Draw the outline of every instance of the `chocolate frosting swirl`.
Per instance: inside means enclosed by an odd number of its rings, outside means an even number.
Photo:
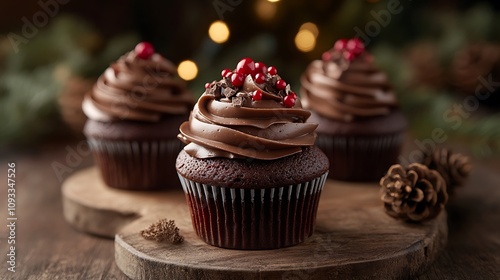
[[[351,61],[346,60],[341,52],[331,49],[331,59],[326,61],[320,60],[315,60],[310,64],[301,78],[302,87],[300,92],[304,103],[304,107],[315,111],[321,115],[336,120],[347,122],[351,122],[358,119],[387,115],[391,112],[392,108],[397,107],[397,102],[392,89],[385,74],[374,66],[372,57],[365,52]]]
[[[99,78],[92,91],[86,95],[82,105],[85,114],[91,119],[106,122],[122,120],[129,120],[149,122],[158,122],[166,115],[172,115],[187,114],[194,103],[193,95],[186,89],[185,83],[176,76],[176,69],[175,65],[156,53],[147,59],[142,59],[137,56],[134,50],[121,57],[109,67],[105,71]]]
[[[207,90],[199,99],[192,112],[189,121],[183,123],[180,127],[179,139],[188,144],[184,149],[189,155],[198,158],[224,157],[229,158],[251,158],[263,160],[273,160],[301,152],[303,147],[314,145],[316,136],[315,131],[317,124],[305,123],[310,115],[309,111],[303,109],[298,98],[292,108],[286,108],[281,102],[282,98],[275,93],[266,90],[268,85],[257,85],[249,74],[245,79],[243,86],[235,93],[229,93],[230,98],[221,96],[221,92],[227,92],[226,82],[222,81],[212,84],[212,88]],[[262,100],[256,101],[251,100],[251,93],[255,90],[261,90],[263,95]]]

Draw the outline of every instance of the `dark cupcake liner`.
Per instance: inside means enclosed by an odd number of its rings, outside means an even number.
[[[404,133],[396,133],[396,134],[377,136],[334,136],[326,134],[318,134],[316,144],[326,155],[330,162],[330,167],[329,178],[339,180],[365,182],[378,182],[392,164],[397,164],[404,138]]]
[[[178,174],[190,209],[193,226],[198,236],[207,243],[214,246],[233,249],[273,249],[291,246],[304,242],[307,237],[311,236],[314,230],[319,199],[327,176],[327,173],[308,182],[284,187],[261,189],[247,189],[223,188],[194,182]]]
[[[87,139],[97,164],[101,171],[104,182],[109,186],[114,188],[132,190],[154,190],[180,188],[180,184],[177,179],[177,173],[175,169],[175,165],[176,157],[183,147],[183,143],[177,139],[158,141],[118,141],[97,139]]]

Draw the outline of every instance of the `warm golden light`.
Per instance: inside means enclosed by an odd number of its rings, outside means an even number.
[[[298,49],[303,52],[308,52],[313,50],[316,44],[316,39],[314,35],[311,31],[307,30],[303,29],[305,30],[300,30],[295,37],[295,44]]]
[[[308,52],[313,50],[316,44],[316,39],[319,34],[319,30],[315,23],[310,22],[306,22],[300,26],[299,30],[295,37],[295,44],[298,49],[303,52]]]
[[[222,21],[218,20],[218,21],[213,22],[210,26],[208,31],[210,39],[219,44],[226,42],[228,40],[230,33],[229,29],[227,25],[227,24]]]
[[[264,20],[270,20],[275,17],[277,10],[278,6],[265,0],[260,0],[255,2],[256,7],[255,5],[256,12],[259,17]]]
[[[268,2],[275,3],[275,2],[279,2],[281,0],[268,0]]]
[[[194,79],[197,76],[198,72],[198,68],[196,64],[193,61],[189,60],[185,60],[180,63],[177,70],[179,76],[183,79],[187,81]]]
[[[299,30],[309,30],[315,36],[313,37],[317,37],[319,33],[319,30],[315,23],[309,22],[305,22],[307,23],[302,24]]]

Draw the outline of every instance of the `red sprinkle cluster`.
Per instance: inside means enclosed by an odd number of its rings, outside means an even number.
[[[255,62],[250,58],[244,58],[238,62],[235,70],[233,71],[228,68],[222,70],[221,75],[224,78],[229,78],[233,86],[238,87],[242,86],[246,77],[251,75],[256,84],[262,84],[273,79],[271,78],[277,75],[278,71],[274,66],[267,67],[263,62]],[[294,92],[290,91],[283,98],[283,105],[289,108],[294,106],[297,99],[297,95]],[[273,86],[278,90],[284,90],[288,87],[286,81],[278,77],[275,84]],[[263,97],[263,92],[260,90],[255,90],[252,94],[252,101],[260,101]],[[205,86],[207,89],[212,85],[208,82]]]
[[[350,39],[340,39],[336,41],[333,47],[334,51],[341,52],[343,56],[346,60],[351,61],[362,54],[365,50],[365,46],[361,40],[357,38]],[[325,61],[331,60],[332,56],[331,52],[324,52],[321,58]]]
[[[143,59],[149,59],[155,52],[155,50],[152,44],[148,42],[142,42],[138,44],[137,44],[135,48],[136,55],[140,58]]]

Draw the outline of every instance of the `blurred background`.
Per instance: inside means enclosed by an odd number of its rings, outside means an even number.
[[[326,0],[187,0],[183,1],[93,0],[41,0],[37,1],[0,1],[0,152],[27,150],[48,143],[70,139],[83,139],[81,132],[85,119],[80,107],[83,96],[108,65],[143,40],[152,42],[160,53],[179,66],[178,72],[195,94],[201,95],[205,83],[219,78],[221,69],[234,67],[241,58],[247,56],[277,67],[282,77],[291,83],[293,90],[298,91],[300,75],[311,60],[317,59],[340,38],[357,36],[361,38],[375,57],[377,64],[388,73],[398,95],[402,107],[411,122],[411,138],[420,141],[432,138],[434,129],[443,129],[447,138],[446,145],[461,144],[479,159],[500,156],[500,1],[465,1],[439,0],[429,1],[393,0],[334,1]]]

